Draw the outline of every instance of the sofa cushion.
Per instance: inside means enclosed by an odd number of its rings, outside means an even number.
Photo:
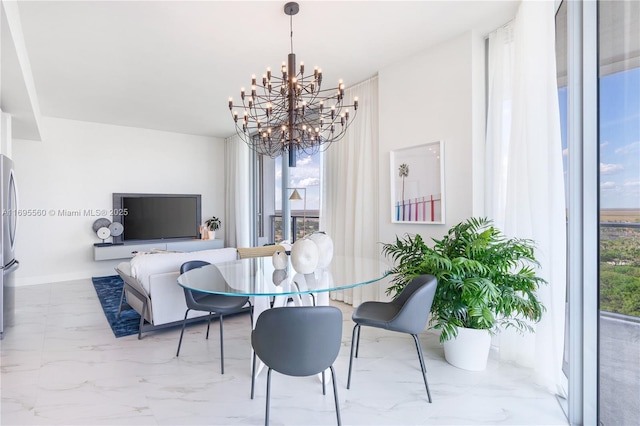
[[[212,263],[217,263],[235,260],[237,259],[237,252],[236,248],[223,248],[181,253],[161,253],[141,255],[135,256],[130,262],[131,275],[136,278],[149,294],[150,290],[149,278],[151,275],[172,272],[178,272],[182,264],[191,260],[200,260]]]

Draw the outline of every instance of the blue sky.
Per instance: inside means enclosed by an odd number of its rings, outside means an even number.
[[[312,156],[302,153],[298,155],[297,166],[289,169],[290,182],[288,187],[296,187],[307,188],[306,193],[307,197],[306,206],[306,210],[319,210],[320,206],[320,191],[321,161],[321,152]],[[281,157],[277,157],[275,165],[276,175],[276,184],[275,201],[277,210],[281,204],[281,182],[282,178],[281,163]],[[294,199],[291,203],[291,210],[303,210],[304,204],[303,200],[296,201]],[[304,192],[300,191],[300,195],[304,198]]]
[[[600,78],[600,105],[599,109],[600,119],[600,198],[601,208],[610,209],[631,208],[640,209],[640,67],[608,75]],[[559,88],[559,93],[565,172],[566,170],[568,153],[566,148],[567,132],[566,114],[567,106],[567,87]]]

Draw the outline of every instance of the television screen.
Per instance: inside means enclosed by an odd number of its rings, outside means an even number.
[[[123,224],[124,231],[121,237],[121,241],[166,239],[177,239],[198,238],[201,215],[200,210],[201,200],[199,195],[179,194],[175,195],[157,194],[114,194],[114,212],[122,213],[119,221],[114,215],[114,222],[118,221]]]

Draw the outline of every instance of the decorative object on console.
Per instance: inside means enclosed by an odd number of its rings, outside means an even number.
[[[289,2],[284,5],[284,13],[290,17],[291,49],[287,64],[283,63],[281,69],[281,77],[275,76],[268,67],[260,81],[253,75],[249,94],[245,92],[245,88],[241,89],[241,104],[234,106],[233,99],[229,98],[229,109],[235,122],[237,135],[253,150],[260,154],[275,158],[287,152],[289,156],[289,166],[294,167],[296,163],[296,152],[301,151],[311,155],[326,148],[330,143],[340,140],[355,116],[358,108],[357,96],[351,105],[343,105],[345,88],[341,79],[336,88],[322,90],[322,71],[316,67],[312,73],[305,75],[304,63],[296,64],[296,56],[293,52],[293,42],[292,17],[299,12],[299,3]],[[355,109],[352,117],[347,109],[342,111],[343,107]],[[232,108],[240,108],[242,116]]]
[[[117,222],[112,222],[108,227],[110,231],[111,236],[116,237],[117,237],[123,234],[124,228],[122,224]]]
[[[309,235],[308,238],[312,240],[318,247],[319,255],[318,268],[326,268],[330,264],[333,257],[334,247],[332,239],[324,232],[319,231]]]
[[[445,224],[444,167],[443,145],[441,141],[391,151],[391,218],[393,223]]]
[[[208,239],[215,239],[215,231],[218,230],[221,224],[221,220],[218,218],[214,216],[206,220],[205,223],[208,233]]]
[[[96,234],[102,241],[102,243],[96,243],[93,245],[100,246],[105,246],[113,244],[111,243],[106,243],[105,240],[111,236],[110,226],[112,222],[106,218],[98,218],[93,222],[92,229]]]
[[[303,274],[309,274],[314,272],[318,266],[319,258],[319,252],[318,247],[314,241],[308,238],[303,238],[296,241],[291,248],[291,264],[296,272]]]
[[[285,270],[287,266],[287,254],[283,251],[276,251],[272,256],[272,261],[273,265],[276,270]]]
[[[109,228],[107,227],[100,227],[96,233],[99,238],[103,240],[103,243],[105,243],[105,240],[111,236],[111,232]]]

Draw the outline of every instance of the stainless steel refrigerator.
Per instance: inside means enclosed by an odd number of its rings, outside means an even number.
[[[14,281],[15,272],[19,266],[19,262],[15,258],[16,221],[19,215],[17,200],[14,166],[13,161],[4,155],[0,155],[0,201],[1,215],[0,238],[0,255],[1,263],[0,286],[2,290],[0,294],[0,339],[4,338],[5,330],[13,324],[15,292]]]

